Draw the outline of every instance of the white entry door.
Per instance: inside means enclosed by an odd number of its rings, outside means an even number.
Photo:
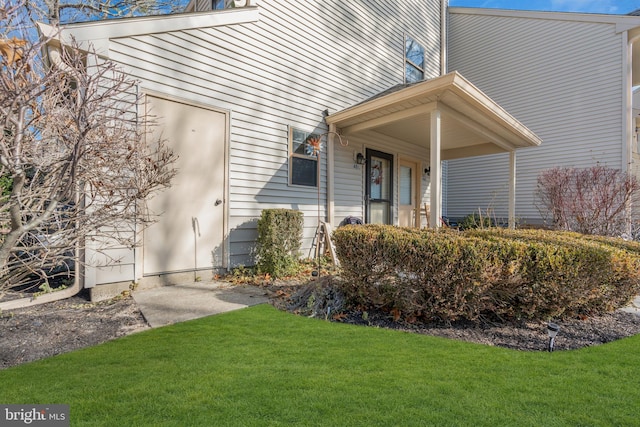
[[[143,246],[143,269],[145,275],[201,269],[209,269],[222,266],[223,258],[225,174],[225,146],[227,118],[225,113],[152,96],[147,96],[146,108],[148,116],[154,118],[158,124],[153,133],[154,137],[163,137],[177,156],[177,173],[171,187],[154,196],[149,203],[150,211],[161,214],[159,221],[145,230]]]

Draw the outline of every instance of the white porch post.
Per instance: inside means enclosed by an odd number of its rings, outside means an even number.
[[[327,174],[326,178],[327,184],[326,205],[327,211],[327,220],[333,227],[335,224],[335,206],[334,202],[335,198],[335,189],[334,184],[335,168],[334,164],[335,154],[335,145],[334,141],[337,130],[335,123],[334,124],[329,125],[329,133],[327,136]]]
[[[441,111],[437,108],[430,113],[430,203],[430,224],[432,228],[439,228],[441,224],[440,220],[442,216],[442,188],[441,155]]]
[[[508,220],[508,227],[511,229],[515,229],[515,208],[516,186],[516,151],[509,151],[509,168],[510,172],[509,181],[509,197]]]

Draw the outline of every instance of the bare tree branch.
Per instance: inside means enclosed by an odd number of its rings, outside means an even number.
[[[137,244],[133,231],[155,219],[147,214],[146,201],[156,192],[168,186],[175,173],[173,166],[175,157],[162,141],[152,141],[148,133],[152,125],[136,115],[136,108],[141,101],[137,93],[136,82],[131,80],[112,63],[100,59],[90,51],[81,51],[73,44],[61,50],[59,66],[44,67],[41,54],[48,46],[48,39],[32,43],[14,42],[6,35],[0,37],[0,41],[12,46],[12,52],[0,55],[0,106],[1,118],[0,151],[0,294],[8,288],[36,283],[60,274],[70,275],[78,265],[71,262],[75,247],[88,241],[96,242],[99,251],[108,249],[110,245],[133,247]]]
[[[107,19],[138,16],[168,14],[182,11],[189,1],[183,0],[72,0],[67,1],[55,0],[29,0],[26,4],[29,11],[37,20],[61,24],[99,19]]]
[[[625,234],[631,219],[628,213],[629,204],[633,198],[638,196],[640,189],[640,184],[637,179],[617,169],[613,169],[600,166],[596,166],[584,169],[564,168],[555,168],[543,171],[538,177],[537,196],[538,209],[544,219],[555,228],[563,230],[574,231],[586,234],[594,234],[610,236],[620,236]]]

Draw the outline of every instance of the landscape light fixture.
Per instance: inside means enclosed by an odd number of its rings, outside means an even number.
[[[555,337],[556,337],[559,331],[560,327],[558,324],[553,323],[549,322],[547,328],[547,330],[549,337],[548,351],[551,352],[553,351]]]

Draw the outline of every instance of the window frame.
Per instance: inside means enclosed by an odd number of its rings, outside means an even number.
[[[422,44],[416,38],[409,35],[408,33],[404,35],[403,51],[404,59],[403,63],[403,67],[404,83],[414,83],[425,80],[426,75],[425,69],[426,57],[426,50]],[[408,56],[407,43],[410,39],[415,44],[422,50],[422,66],[419,65],[412,61]],[[407,66],[411,67],[422,74],[422,78],[416,81],[408,81]]]
[[[211,10],[221,10],[228,9],[233,7],[233,2],[229,0],[211,0]],[[223,6],[221,7],[215,7],[217,6]]]
[[[311,137],[319,137],[320,134],[312,132],[293,126],[289,126],[288,133],[288,149],[289,153],[288,170],[288,185],[290,186],[302,188],[315,189],[319,188],[320,176],[320,170],[321,168],[318,155],[311,155],[296,153],[294,150],[294,133],[299,132],[305,134],[304,141],[306,141]],[[293,171],[294,167],[294,158],[315,161],[315,185],[310,185],[299,183],[294,183],[293,177],[294,175]]]

